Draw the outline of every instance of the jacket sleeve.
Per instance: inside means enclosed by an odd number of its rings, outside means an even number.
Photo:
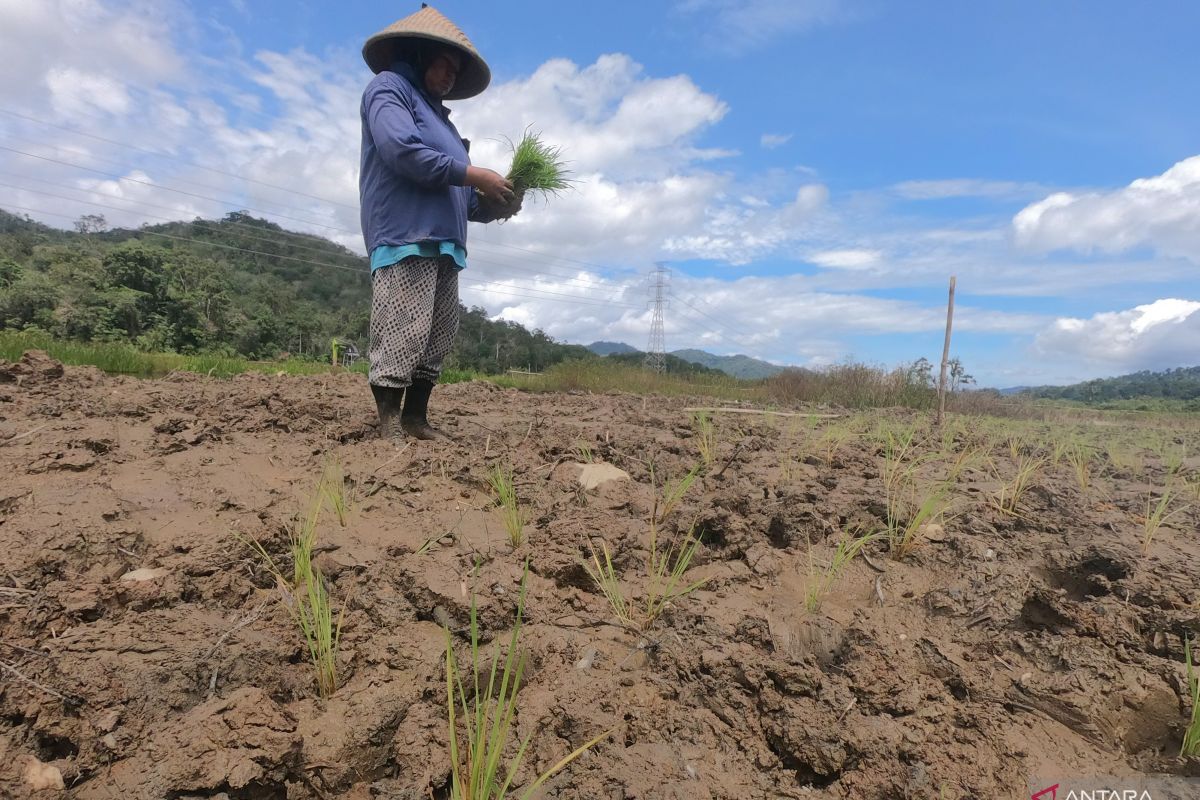
[[[465,184],[467,163],[452,157],[424,143],[414,119],[410,98],[399,88],[385,84],[378,84],[369,88],[363,99],[365,119],[377,151],[384,164],[400,175],[426,188],[440,188],[450,185],[461,186]]]

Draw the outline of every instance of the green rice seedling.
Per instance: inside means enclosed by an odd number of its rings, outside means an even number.
[[[1070,437],[1064,436],[1060,436],[1052,439],[1049,451],[1049,462],[1050,466],[1057,468],[1068,455],[1074,445],[1074,441]]]
[[[591,464],[595,462],[595,456],[594,452],[586,442],[580,441],[576,443],[575,452],[583,463]]]
[[[649,578],[646,590],[645,607],[645,627],[650,626],[674,601],[695,591],[706,583],[706,579],[687,584],[684,578],[701,544],[700,537],[693,535],[693,528],[679,540],[668,542],[665,548],[659,545],[658,526],[652,523],[650,531]]]
[[[1024,437],[1018,434],[1008,436],[1006,443],[1010,457],[1015,462],[1019,461],[1023,453],[1028,446]]]
[[[630,627],[636,627],[630,604],[626,598],[612,562],[610,550],[606,541],[601,540],[599,553],[594,542],[589,542],[591,564],[584,563],[584,567],[590,577],[602,591],[619,622]]]
[[[517,193],[521,196],[530,191],[536,191],[545,194],[555,194],[570,187],[569,173],[565,168],[561,148],[549,145],[543,142],[538,134],[527,131],[516,145],[512,145],[513,155],[512,162],[507,177],[512,183]]]
[[[521,741],[506,768],[502,763],[515,723],[518,697],[528,658],[518,647],[525,605],[528,568],[526,564],[517,606],[517,615],[505,655],[501,658],[498,643],[494,644],[489,665],[481,652],[477,602],[472,592],[469,624],[470,665],[460,665],[455,655],[452,633],[446,628],[446,702],[448,722],[448,739],[451,763],[451,800],[505,800],[511,796],[512,783],[524,759],[532,734]],[[536,778],[517,797],[527,800],[550,778],[609,735],[612,731],[605,731],[569,753]]]
[[[347,604],[343,603],[335,625],[329,594],[323,576],[312,560],[317,528],[324,502],[322,481],[312,499],[304,516],[292,526],[290,540],[290,547],[293,560],[293,574],[290,582],[259,541],[236,535],[258,552],[269,571],[275,578],[285,604],[302,633],[316,674],[318,693],[323,699],[331,696],[338,686],[337,655],[341,631]]]
[[[808,584],[805,593],[805,607],[811,613],[816,613],[845,568],[867,544],[879,538],[879,533],[868,533],[856,537],[846,530],[838,543],[831,559],[822,570],[816,567],[810,543],[809,550]]]
[[[1200,755],[1200,664],[1193,657],[1191,637],[1187,637],[1185,641],[1185,660],[1187,672],[1187,686],[1192,706],[1190,720],[1186,728],[1180,752],[1181,757],[1187,757]]]
[[[1065,452],[1064,456],[1074,475],[1081,492],[1086,495],[1091,487],[1091,463],[1095,453],[1084,445],[1075,441],[1070,448]]]
[[[1179,474],[1186,459],[1186,448],[1182,446],[1176,446],[1172,447],[1166,447],[1159,451],[1160,459],[1168,476],[1174,476]]]
[[[942,524],[950,503],[951,487],[944,482],[919,486],[914,484],[910,511],[904,519],[889,516],[887,534],[893,559],[901,560],[915,550],[927,530],[927,526],[933,524]]]
[[[648,630],[673,602],[694,592],[708,581],[704,580],[687,583],[685,576],[701,544],[700,538],[690,531],[679,539],[664,544],[660,541],[658,526],[651,521],[649,551],[646,562],[646,574],[640,603],[626,597],[612,562],[607,543],[601,540],[599,552],[591,543],[591,562],[583,565],[589,576],[601,590],[619,622],[633,630],[642,631]]]
[[[1171,504],[1176,498],[1172,485],[1168,483],[1163,489],[1156,503],[1153,498],[1152,492],[1147,491],[1146,512],[1143,523],[1143,537],[1142,550],[1143,554],[1148,552],[1154,538],[1165,523],[1176,516],[1186,512],[1191,506],[1187,505],[1177,508],[1173,511],[1169,510]]]
[[[513,548],[519,547],[523,539],[523,530],[525,522],[524,515],[520,508],[516,493],[512,468],[497,463],[489,473],[489,482],[495,494],[500,507],[503,523],[511,544]]]
[[[652,513],[652,521],[662,522],[679,506],[689,489],[693,486],[699,475],[702,466],[697,465],[684,475],[674,480],[668,480],[664,486],[661,498],[656,495],[655,500],[655,506]],[[655,476],[653,468],[651,465],[651,479],[653,484]]]
[[[1113,439],[1107,446],[1106,453],[1108,461],[1114,472],[1128,472],[1135,476],[1140,475],[1144,464],[1144,456],[1125,442]]]
[[[948,465],[945,482],[951,484],[956,483],[967,470],[974,469],[982,459],[984,451],[982,447],[965,443],[959,453]]]
[[[825,461],[827,465],[831,465],[837,453],[854,435],[845,423],[838,423],[827,426],[822,433],[818,443]]]
[[[1006,514],[1017,515],[1017,508],[1036,477],[1044,467],[1046,462],[1045,457],[1022,456],[1017,459],[1015,471],[1011,479],[1004,483],[997,473],[996,477],[1002,481],[1001,487],[993,497],[993,503],[997,509]]]
[[[321,484],[321,489],[332,510],[336,514],[340,527],[346,527],[350,504],[343,466],[338,459],[330,459],[326,464]]]
[[[713,420],[704,412],[697,412],[693,419],[698,451],[704,466],[708,467],[712,465],[716,457],[717,440]]]

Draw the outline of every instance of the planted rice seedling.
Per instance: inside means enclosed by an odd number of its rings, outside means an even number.
[[[697,412],[693,418],[698,450],[705,468],[711,466],[715,460],[717,443],[714,423],[706,412]]]
[[[1143,535],[1142,550],[1143,554],[1148,552],[1154,538],[1165,523],[1174,517],[1187,511],[1191,507],[1187,505],[1177,508],[1173,511],[1169,510],[1171,504],[1176,498],[1172,485],[1168,483],[1163,489],[1157,501],[1154,501],[1152,492],[1147,492],[1146,512],[1143,522]]]
[[[333,511],[337,517],[340,527],[346,527],[349,512],[351,504],[343,467],[340,461],[336,459],[330,459],[326,464],[321,487],[324,495]]]
[[[854,435],[844,422],[827,426],[822,433],[818,443],[821,448],[825,463],[831,466],[837,453]]]
[[[684,475],[674,480],[668,480],[664,487],[661,499],[656,495],[654,508],[652,512],[652,522],[656,521],[661,524],[679,505],[688,491],[698,478],[702,466],[698,465]],[[653,484],[655,475],[652,465],[650,473]]]
[[[845,568],[867,544],[879,538],[879,533],[868,533],[855,537],[846,530],[837,545],[833,555],[827,565],[822,569],[816,568],[810,543],[809,550],[808,584],[805,592],[805,607],[811,613],[816,613]]]
[[[519,142],[512,146],[513,154],[512,162],[507,177],[512,183],[517,193],[523,196],[526,192],[534,191],[546,194],[555,194],[570,187],[571,183],[562,156],[561,148],[549,145],[543,142],[539,135],[527,130]]]
[[[1094,456],[1094,452],[1076,441],[1065,453],[1065,459],[1071,468],[1081,492],[1086,495],[1091,487],[1091,463]]]
[[[1200,664],[1193,658],[1192,641],[1189,636],[1185,641],[1185,657],[1187,680],[1187,687],[1191,702],[1191,712],[1190,719],[1185,731],[1181,747],[1180,755],[1184,757],[1200,755]]]
[[[651,522],[649,551],[646,562],[646,572],[641,601],[637,603],[626,596],[612,562],[611,553],[606,542],[601,539],[599,552],[594,543],[590,543],[591,562],[583,565],[588,574],[601,590],[620,623],[637,631],[647,631],[673,602],[694,592],[708,581],[704,580],[687,583],[685,576],[701,544],[700,537],[694,535],[692,530],[679,539],[661,545],[657,525]]]
[[[589,464],[595,462],[595,456],[594,452],[586,442],[580,441],[576,444],[575,451],[581,461],[581,462]]]
[[[301,631],[315,671],[319,696],[326,698],[331,696],[338,686],[337,658],[339,641],[347,603],[343,603],[335,624],[328,590],[323,576],[312,560],[318,523],[325,501],[325,481],[323,477],[313,496],[303,517],[296,521],[291,529],[290,548],[293,561],[293,573],[290,582],[275,561],[258,541],[236,534],[262,557],[268,570],[275,578],[284,603]]]
[[[520,508],[516,493],[512,468],[497,463],[489,473],[488,480],[495,494],[500,507],[503,523],[511,544],[513,548],[519,547],[523,539],[524,515]]]
[[[1186,449],[1182,446],[1174,446],[1165,448],[1159,452],[1160,459],[1168,476],[1175,476],[1180,472],[1186,459]]]
[[[591,565],[584,564],[585,570],[601,590],[619,622],[630,627],[636,627],[630,606],[626,599],[617,574],[613,565],[610,551],[606,541],[601,540],[599,553],[594,542],[589,542]]]
[[[982,447],[964,445],[961,451],[949,464],[945,481],[950,484],[957,483],[963,473],[976,467],[983,456],[984,451]]]
[[[1002,481],[1001,487],[992,498],[993,505],[1001,512],[1012,515],[1017,515],[1017,508],[1023,498],[1046,463],[1045,457],[1033,457],[1024,455],[1017,459],[1015,471],[1011,479],[1005,482],[996,471],[996,478]]]
[[[901,560],[915,550],[928,530],[928,526],[943,523],[945,514],[950,505],[951,487],[945,483],[936,483],[920,486],[913,484],[909,511],[902,517],[893,515],[890,509],[887,533],[893,560]]]
[[[532,734],[521,742],[506,768],[502,763],[516,718],[518,696],[528,657],[518,646],[525,604],[528,567],[526,563],[518,601],[516,619],[505,655],[501,660],[498,642],[494,644],[489,665],[480,651],[480,636],[476,598],[472,592],[469,623],[470,665],[460,665],[455,655],[452,633],[446,628],[446,700],[451,768],[451,800],[504,800],[509,797],[513,781],[524,759]],[[609,735],[612,731],[605,731],[569,753],[530,783],[518,797],[528,799],[550,778]]]
[[[693,528],[679,540],[669,541],[664,549],[660,547],[657,525],[652,524],[650,530],[649,578],[646,590],[645,616],[647,625],[652,624],[674,600],[692,593],[708,581],[702,580],[688,584],[683,580],[701,543]]]

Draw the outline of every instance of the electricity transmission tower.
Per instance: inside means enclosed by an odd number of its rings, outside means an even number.
[[[669,272],[660,262],[652,275],[651,289],[653,293],[653,314],[649,342],[646,353],[645,364],[646,368],[660,374],[665,371],[666,363],[665,354],[664,309],[667,304],[666,297]]]

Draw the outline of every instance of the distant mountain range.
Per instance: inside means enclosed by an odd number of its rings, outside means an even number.
[[[696,349],[680,349],[669,354],[686,361],[723,372],[739,379],[753,380],[769,377],[782,371],[782,367],[744,355],[721,356]],[[586,346],[590,351],[602,356],[617,354],[625,355],[639,353],[638,349],[624,343],[614,342],[598,341]]]

